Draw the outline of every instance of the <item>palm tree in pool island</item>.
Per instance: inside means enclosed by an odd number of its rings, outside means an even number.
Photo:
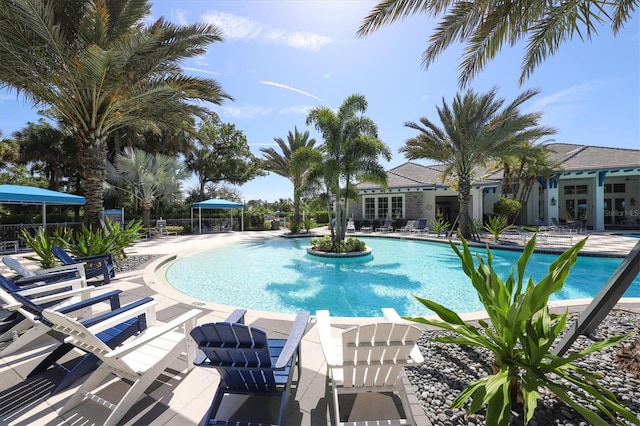
[[[378,138],[377,125],[369,118],[363,115],[369,105],[364,95],[354,94],[347,97],[337,111],[323,106],[315,107],[309,111],[306,122],[308,126],[313,124],[324,140],[322,161],[314,166],[315,176],[324,182],[335,204],[335,227],[332,227],[332,237],[334,249],[338,252],[341,244],[345,240],[349,201],[356,194],[354,185],[358,182],[368,182],[381,184],[386,190],[387,178],[385,169],[379,162],[380,157],[390,161],[391,152],[387,145]]]
[[[11,25],[0,25],[0,86],[12,87],[30,101],[46,110],[47,115],[72,130],[79,146],[83,189],[87,202],[85,209],[87,222],[98,225],[98,216],[103,207],[103,185],[106,178],[107,138],[115,131],[124,127],[157,131],[162,128],[180,128],[195,115],[204,118],[212,114],[202,102],[218,105],[231,98],[216,81],[184,75],[179,65],[182,60],[203,54],[209,44],[223,40],[216,26],[198,24],[181,26],[170,23],[161,18],[150,24],[142,24],[150,14],[151,6],[149,0],[130,0],[125,2],[112,0],[64,0],[60,1],[36,0],[0,1],[0,21]]]
[[[459,212],[459,229],[465,238],[470,237],[469,209],[471,198],[471,188],[478,168],[500,160],[509,155],[517,155],[530,142],[555,133],[554,128],[538,126],[541,113],[520,114],[519,107],[538,93],[537,91],[525,91],[503,109],[504,99],[497,98],[497,88],[485,94],[479,94],[469,89],[464,95],[457,94],[450,108],[444,99],[442,107],[436,107],[442,127],[426,117],[421,118],[420,123],[408,122],[404,126],[419,131],[418,135],[407,140],[400,150],[409,160],[430,159],[446,164],[442,177],[454,176],[458,190]]]

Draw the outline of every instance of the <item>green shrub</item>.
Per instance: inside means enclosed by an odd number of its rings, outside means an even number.
[[[518,216],[522,207],[520,201],[514,199],[502,197],[495,204],[494,202],[493,211],[494,215],[503,215],[507,217],[510,223],[514,223]]]
[[[623,335],[596,342],[563,358],[552,354],[551,347],[567,325],[568,311],[560,315],[549,313],[548,301],[551,295],[561,290],[568,275],[585,243],[585,238],[563,253],[551,264],[547,275],[536,284],[531,277],[525,279],[525,267],[535,249],[536,239],[535,234],[525,247],[517,263],[517,273],[513,270],[504,282],[498,277],[492,265],[492,253],[487,247],[486,262],[476,253],[477,267],[465,239],[461,236],[463,251],[451,242],[452,248],[461,260],[462,268],[471,281],[491,321],[479,320],[479,326],[462,320],[456,313],[433,301],[416,297],[425,307],[435,312],[441,320],[430,320],[421,316],[408,319],[454,332],[455,336],[435,337],[436,342],[482,347],[493,352],[494,374],[482,378],[466,387],[452,403],[452,407],[460,407],[470,398],[469,414],[474,413],[486,406],[486,424],[505,426],[509,424],[514,396],[522,398],[526,425],[531,419],[537,406],[540,387],[545,387],[582,416],[590,425],[609,425],[599,415],[579,402],[585,400],[616,423],[621,423],[613,414],[619,415],[633,424],[638,424],[638,418],[617,401],[614,395],[598,384],[598,374],[590,372],[574,363],[589,354],[614,345],[630,335]]]
[[[366,247],[364,242],[353,237],[349,237],[344,241],[334,242],[329,235],[311,239],[310,241],[313,249],[319,251],[331,253],[343,253],[364,251]]]

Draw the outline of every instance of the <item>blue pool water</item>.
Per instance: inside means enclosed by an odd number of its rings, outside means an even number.
[[[370,238],[363,241],[374,250],[372,255],[364,259],[327,259],[314,257],[306,253],[305,248],[310,245],[308,239],[275,239],[254,243],[229,246],[192,255],[174,262],[166,271],[166,278],[176,289],[199,299],[243,308],[292,313],[301,310],[315,311],[328,308],[333,316],[380,316],[381,307],[393,307],[402,315],[420,315],[433,314],[413,299],[412,294],[431,299],[459,313],[478,311],[483,308],[468,277],[462,272],[459,259],[447,244],[405,240]],[[570,299],[594,297],[619,265],[623,259],[587,257],[580,257],[562,290],[554,295],[552,299]],[[504,280],[521,254],[517,251],[493,250],[494,265]],[[548,267],[558,256],[535,253],[529,263],[527,273],[532,275],[536,282],[546,274]],[[640,297],[640,276],[627,291],[623,297]]]

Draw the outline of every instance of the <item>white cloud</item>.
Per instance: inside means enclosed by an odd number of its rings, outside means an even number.
[[[283,115],[288,114],[298,114],[307,115],[307,114],[313,107],[314,106],[304,105],[300,105],[298,106],[293,106],[285,108],[279,110],[279,114]]]
[[[260,81],[261,84],[263,84],[281,88],[295,92],[315,99],[318,100],[322,100],[322,99],[314,95],[304,91],[279,83],[267,81],[262,80],[264,81]]]
[[[190,67],[183,67],[183,70],[188,71],[192,71],[197,72],[210,74],[215,75],[220,75],[224,76],[225,74],[219,72],[211,71],[205,69]]]
[[[328,37],[315,33],[303,32],[288,32],[265,25],[250,18],[244,17],[215,10],[208,12],[202,16],[202,20],[210,24],[215,25],[221,29],[225,39],[237,39],[256,40],[285,45],[294,48],[316,51],[335,40]]]
[[[174,16],[175,22],[176,20],[179,25],[185,26],[189,25],[187,20],[185,11],[181,10],[177,10],[174,12]]]
[[[582,84],[569,87],[565,89],[536,100],[533,104],[531,109],[535,111],[543,111],[551,107],[556,107],[571,104],[580,104],[589,100],[594,89],[594,84]]]
[[[266,115],[270,114],[273,110],[273,108],[268,108],[258,107],[249,105],[239,106],[240,107],[233,106],[225,107],[221,107],[220,110],[222,114],[230,116],[237,119],[240,118],[252,118]]]

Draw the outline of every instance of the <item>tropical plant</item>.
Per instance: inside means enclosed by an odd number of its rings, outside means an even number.
[[[604,0],[573,0],[557,2],[537,2],[523,1],[501,2],[466,2],[451,0],[380,0],[364,20],[357,32],[358,36],[366,36],[381,27],[419,13],[442,18],[429,39],[429,44],[423,55],[423,65],[427,69],[443,51],[453,44],[465,43],[459,79],[462,88],[482,70],[488,61],[494,58],[504,45],[513,46],[525,40],[527,48],[523,59],[519,81],[521,85],[545,59],[558,51],[561,44],[577,34],[583,39],[590,39],[592,33],[597,33],[597,26],[605,22],[610,23],[614,36],[620,31],[638,4],[638,0],[624,0],[616,2],[608,2]]]
[[[199,127],[195,137],[199,144],[187,157],[186,162],[187,168],[195,173],[199,181],[200,194],[204,196],[206,183],[212,183],[216,184],[224,182],[240,185],[254,178],[263,175],[260,160],[252,154],[245,135],[231,123],[223,123],[216,115],[203,120]]]
[[[493,215],[495,216],[490,216],[487,223],[484,227],[484,229],[494,236],[495,243],[498,242],[500,235],[514,227],[509,222],[507,215]]]
[[[182,196],[180,183],[190,175],[178,159],[161,154],[150,154],[136,148],[126,147],[123,152],[118,154],[115,159],[115,165],[107,164],[109,184],[114,188],[131,194],[140,204],[142,210],[144,226],[148,228],[150,223],[150,212],[155,203],[161,199],[170,202],[177,200]]]
[[[282,138],[274,138],[274,140],[280,148],[280,153],[273,148],[261,148],[261,151],[264,155],[263,168],[268,171],[275,173],[290,180],[293,185],[294,216],[293,221],[294,224],[300,222],[300,201],[306,178],[311,168],[311,164],[314,162],[313,157],[321,157],[321,151],[315,148],[316,140],[309,137],[309,132],[300,133],[296,126],[293,133],[289,130],[286,143]]]
[[[437,111],[443,127],[425,117],[420,119],[420,124],[412,122],[405,123],[406,127],[419,131],[418,136],[407,140],[400,150],[409,159],[430,159],[444,163],[443,179],[454,175],[458,189],[459,213],[459,229],[466,238],[470,237],[469,210],[472,183],[475,179],[483,177],[476,174],[479,169],[507,155],[518,153],[523,141],[533,140],[555,133],[554,129],[537,125],[542,116],[538,112],[521,114],[518,107],[538,93],[537,91],[525,91],[503,109],[504,99],[497,98],[497,88],[485,94],[478,94],[471,90],[467,91],[464,96],[457,94],[451,107],[443,100],[443,104]]]
[[[437,233],[437,237],[440,238],[442,232],[448,230],[451,226],[450,222],[447,221],[443,219],[436,219],[438,218],[431,220],[431,229],[432,229]]]
[[[378,137],[376,124],[369,118],[363,115],[368,105],[366,98],[358,93],[347,97],[337,111],[327,107],[315,107],[309,111],[306,121],[307,125],[313,124],[324,140],[322,161],[314,165],[311,178],[322,182],[329,192],[328,204],[332,199],[336,206],[335,210],[329,205],[328,212],[335,212],[336,226],[332,228],[331,237],[336,251],[345,238],[349,203],[350,199],[357,196],[354,186],[357,182],[368,182],[381,184],[386,190],[387,182],[387,175],[383,167],[377,160],[381,156],[388,161],[392,158],[390,150]]]
[[[39,227],[33,234],[29,229],[23,228],[20,233],[20,239],[35,252],[36,256],[26,256],[27,259],[39,262],[40,267],[44,269],[51,268],[59,264],[57,257],[52,252],[52,248],[59,245],[60,241],[66,242],[70,240],[72,233],[71,229],[62,228],[58,228],[51,234],[47,228]]]
[[[317,251],[342,253],[359,252],[364,251],[366,247],[364,242],[354,237],[348,237],[345,241],[339,242],[337,248],[334,240],[328,235],[321,237],[315,237],[310,240],[312,248]]]
[[[184,75],[179,66],[183,60],[203,54],[209,44],[223,40],[219,29],[211,25],[197,24],[180,26],[167,22],[163,17],[145,25],[151,9],[149,0],[85,0],[63,1],[35,0],[0,1],[0,87],[11,87],[36,105],[43,106],[47,115],[71,129],[78,143],[85,199],[85,217],[91,225],[98,226],[103,204],[103,187],[106,177],[107,139],[116,130],[128,127],[144,130],[153,130],[182,127],[195,116],[203,118],[212,113],[200,101],[218,104],[230,98],[214,80]]]
[[[638,419],[616,400],[615,396],[598,384],[598,374],[588,371],[576,364],[580,359],[596,351],[615,345],[630,335],[615,336],[603,341],[595,342],[586,348],[572,353],[563,358],[552,354],[551,347],[567,325],[568,311],[560,315],[549,313],[549,296],[561,290],[568,275],[587,239],[585,238],[559,256],[549,267],[548,274],[536,284],[531,277],[525,279],[526,265],[535,249],[536,235],[525,246],[515,268],[504,282],[493,269],[491,251],[487,248],[486,261],[477,253],[478,267],[466,241],[461,235],[462,251],[452,242],[451,247],[461,260],[462,268],[476,290],[490,321],[480,320],[478,326],[462,320],[455,312],[431,300],[416,297],[424,306],[437,314],[439,321],[420,317],[412,317],[407,319],[454,332],[456,336],[442,336],[434,338],[437,342],[481,347],[493,352],[495,374],[484,377],[466,387],[452,403],[452,407],[461,407],[470,397],[469,414],[486,407],[486,423],[492,425],[509,425],[513,395],[522,397],[526,424],[531,419],[537,406],[540,387],[546,387],[593,425],[609,425],[598,413],[580,403],[583,399],[599,409],[604,415],[617,422],[616,414],[637,425]]]

